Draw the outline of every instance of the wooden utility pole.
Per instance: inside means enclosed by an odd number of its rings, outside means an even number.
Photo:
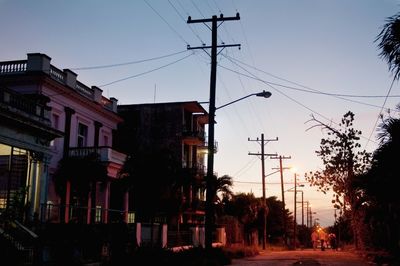
[[[280,172],[281,186],[282,206],[282,220],[284,228],[283,233],[283,238],[285,246],[287,246],[287,230],[286,211],[285,203],[284,190],[283,169],[291,169],[288,167],[283,167],[282,164],[282,160],[285,159],[291,159],[291,156],[281,156],[281,155],[278,157],[271,157],[271,159],[279,159],[280,166],[279,168]],[[275,169],[277,168],[272,168]]]
[[[207,191],[206,196],[205,229],[205,246],[208,250],[212,248],[212,238],[213,228],[215,225],[215,221],[214,212],[215,214],[214,200],[216,192],[213,181],[212,181],[214,173],[214,154],[215,150],[214,145],[214,133],[215,115],[216,107],[215,107],[216,91],[217,58],[218,53],[217,52],[218,48],[222,48],[240,46],[239,44],[224,45],[217,45],[217,30],[219,25],[216,23],[221,22],[235,20],[240,20],[240,16],[238,12],[235,17],[223,17],[222,13],[219,18],[215,15],[208,19],[200,19],[192,20],[190,16],[188,17],[187,24],[196,23],[212,23],[211,30],[212,35],[211,46],[192,47],[188,46],[187,50],[196,49],[207,49],[211,48],[211,61],[210,84],[209,116],[208,137],[208,147],[207,168],[206,187]]]
[[[296,237],[297,231],[296,233],[297,227],[297,212],[296,208],[297,208],[296,204],[297,198],[297,175],[295,172],[294,177],[294,215],[293,232],[293,246],[295,250],[296,248]]]
[[[278,139],[279,138],[269,140],[265,140],[264,138],[264,134],[262,132],[261,137],[261,143],[258,138],[254,140],[249,139],[248,137],[248,141],[255,141],[260,142],[261,148],[261,153],[249,153],[249,155],[254,155],[261,156],[262,176],[262,197],[264,210],[263,225],[263,242],[262,244],[264,251],[266,247],[266,230],[267,222],[266,224],[267,216],[267,208],[266,204],[265,187],[265,156],[277,156],[277,154],[265,154],[264,147],[267,142],[272,141],[277,141]]]

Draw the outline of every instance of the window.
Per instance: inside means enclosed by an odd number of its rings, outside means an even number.
[[[86,147],[87,145],[88,128],[87,125],[85,125],[81,123],[79,123],[78,126],[78,137],[77,146],[80,147]]]
[[[95,221],[96,223],[100,223],[101,222],[102,214],[102,207],[100,206],[96,206],[95,217]]]
[[[128,212],[128,223],[135,223],[135,213],[133,212]]]

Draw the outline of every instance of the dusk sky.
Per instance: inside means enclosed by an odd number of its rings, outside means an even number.
[[[187,44],[193,47],[211,44],[211,30],[204,24],[187,24],[187,18],[200,19],[222,14],[227,18],[240,13],[240,21],[225,21],[218,29],[219,44],[241,44],[241,49],[233,47],[224,49],[218,56],[217,85],[217,107],[250,94],[265,90],[273,93],[269,99],[250,97],[216,111],[215,139],[218,143],[218,152],[215,156],[215,171],[221,176],[226,174],[234,177],[234,192],[251,192],[261,197],[261,159],[247,154],[261,152],[259,143],[247,140],[259,138],[263,132],[266,139],[280,138],[265,145],[266,152],[292,157],[284,162],[285,167],[296,166],[300,182],[304,182],[304,173],[321,169],[322,163],[315,153],[326,133],[309,121],[312,114],[321,121],[336,126],[347,111],[355,113],[355,128],[364,132],[360,142],[364,149],[371,152],[377,147],[376,132],[377,119],[382,109],[397,115],[395,108],[400,96],[398,81],[392,85],[393,76],[389,73],[387,64],[381,60],[375,40],[387,18],[399,12],[400,1],[388,0],[139,0],[132,1],[78,0],[61,1],[47,0],[0,0],[0,34],[1,38],[0,61],[26,59],[26,53],[44,53],[52,58],[51,63],[61,69],[69,68],[78,74],[78,80],[89,86],[99,86],[105,96],[118,98],[120,104],[131,104],[188,101],[208,102],[209,98],[210,70],[210,57],[205,50],[187,50]],[[303,189],[304,199],[310,202],[322,225],[333,224],[333,208],[330,194],[325,197],[307,184]],[[267,177],[266,195],[281,198],[279,173]],[[280,162],[268,158],[265,162],[267,176]],[[293,187],[293,173],[285,171],[285,190]],[[286,192],[287,207],[293,212],[293,193]],[[301,211],[298,215],[301,224]]]

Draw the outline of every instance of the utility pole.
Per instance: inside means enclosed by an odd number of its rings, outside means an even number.
[[[297,192],[301,192],[301,201],[296,202],[299,203],[301,203],[302,215],[302,226],[304,226],[304,191],[302,190],[297,190]]]
[[[311,227],[309,225],[309,201],[306,201],[306,218],[307,228]]]
[[[215,113],[216,109],[215,105],[216,91],[217,56],[217,49],[229,47],[240,46],[239,44],[225,45],[227,44],[217,45],[217,30],[219,25],[216,23],[221,22],[235,20],[240,20],[240,16],[238,12],[235,17],[223,17],[222,13],[219,18],[215,15],[208,19],[200,19],[192,20],[190,16],[188,17],[187,24],[196,23],[207,23],[211,22],[211,34],[212,32],[211,46],[192,47],[188,46],[187,50],[196,49],[207,49],[211,48],[211,61],[210,84],[209,116],[208,137],[208,147],[207,168],[206,187],[207,191],[206,196],[205,231],[205,245],[206,249],[212,249],[212,238],[213,228],[215,224],[215,216],[214,218],[215,209],[213,201],[216,193],[212,179],[214,174],[214,135]]]
[[[294,215],[293,232],[294,232],[293,239],[293,246],[296,251],[296,240],[297,218],[297,213],[296,206],[297,196],[296,198],[297,192],[297,175],[295,172],[294,177]]]
[[[301,199],[302,209],[302,226],[304,226],[304,191],[301,191],[302,195],[302,201]]]
[[[263,249],[264,251],[266,247],[266,230],[267,222],[266,224],[267,216],[267,208],[266,204],[265,187],[265,156],[277,156],[277,154],[265,154],[264,148],[265,144],[269,142],[270,141],[277,141],[278,139],[279,138],[269,140],[265,140],[264,138],[264,134],[262,132],[261,137],[261,143],[258,138],[254,140],[249,139],[248,137],[248,141],[255,141],[260,143],[261,147],[261,154],[259,153],[249,153],[249,155],[254,155],[261,156],[261,160],[262,172],[261,174],[262,178],[262,197],[264,210],[263,225],[263,239],[262,243]]]
[[[286,211],[285,203],[284,190],[283,171],[285,169],[291,169],[288,167],[283,167],[282,164],[282,160],[285,159],[291,159],[291,156],[281,156],[281,155],[278,157],[271,157],[271,159],[279,159],[280,167],[279,166],[280,173],[281,185],[282,205],[282,220],[284,228],[283,235],[284,245],[287,246],[287,230]],[[275,169],[277,168],[272,168]]]

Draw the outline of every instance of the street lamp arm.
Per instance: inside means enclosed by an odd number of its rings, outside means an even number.
[[[223,105],[215,108],[215,110],[217,110],[232,104],[242,100],[249,97],[254,96],[268,98],[272,95],[269,91],[265,91],[264,89],[264,91],[257,93],[253,93],[246,96],[242,97],[238,99]]]
[[[300,184],[296,186],[286,190],[283,192],[294,192],[293,188],[294,189],[296,187],[304,187],[304,184]],[[297,190],[299,192],[302,190]]]

